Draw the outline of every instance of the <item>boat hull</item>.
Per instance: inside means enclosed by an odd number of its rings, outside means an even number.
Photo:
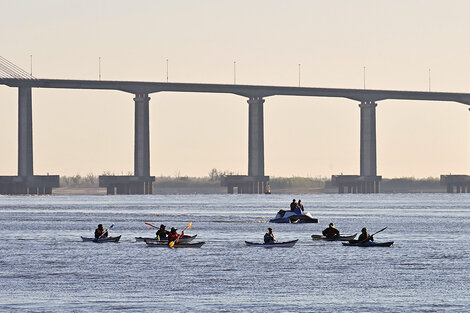
[[[174,247],[169,247],[168,242],[165,243],[161,242],[152,242],[145,240],[147,241],[145,241],[148,247],[152,247],[169,248],[201,248],[205,243],[206,242],[188,243],[177,243],[172,246]]]
[[[311,235],[312,240],[317,240],[336,241],[347,241],[352,240],[356,237],[357,233],[356,234],[348,235],[342,235],[330,238],[326,237],[322,235]]]
[[[301,212],[297,212],[280,210],[273,219],[269,220],[270,223],[318,223],[318,219],[312,217],[312,215],[308,212],[303,213]]]
[[[144,241],[160,243],[168,243],[168,239],[162,239],[158,240],[157,238],[147,237],[135,237],[136,241]],[[198,236],[196,235],[192,235],[194,236],[190,236],[180,237],[179,242],[182,243],[186,243],[190,242],[196,238]]]
[[[93,238],[85,237],[81,236],[82,241],[93,242],[99,243],[112,242],[119,242],[121,235],[115,237],[97,238]]]
[[[345,243],[341,243],[345,246],[349,246],[368,247],[390,247],[394,243],[393,241],[389,242],[383,242],[381,243],[370,241],[362,243],[359,244],[357,243],[349,243],[351,242]]]
[[[281,242],[263,243],[257,243],[246,241],[245,242],[247,246],[252,246],[268,248],[281,247],[285,248],[292,247],[298,242],[298,239],[294,240],[285,242]]]

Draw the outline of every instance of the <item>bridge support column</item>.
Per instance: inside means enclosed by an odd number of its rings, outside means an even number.
[[[359,105],[361,110],[360,147],[360,176],[376,176],[377,173],[376,168],[376,103],[372,101],[364,101]]]
[[[156,177],[150,176],[150,160],[149,127],[149,103],[150,99],[147,93],[136,93],[134,98],[135,108],[135,125],[134,160],[134,176],[99,176],[99,186],[107,188],[107,195],[122,194],[153,194],[153,183]]]
[[[149,130],[149,99],[148,94],[136,94],[134,99],[135,105],[135,133],[134,156],[134,176],[150,176],[150,167]]]
[[[33,176],[33,159],[32,114],[32,91],[31,87],[19,87],[18,98],[18,176]]]
[[[256,97],[248,99],[249,109],[249,131],[248,146],[248,176],[264,176],[264,130],[263,109],[264,99],[260,97]]]

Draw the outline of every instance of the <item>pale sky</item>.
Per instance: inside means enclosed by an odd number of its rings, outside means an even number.
[[[431,72],[431,91],[470,92],[470,42],[468,38],[470,1],[353,1],[349,0],[325,1],[243,1],[123,1],[117,0],[43,1],[0,0],[0,55],[30,72],[30,54],[33,59],[33,75],[39,78],[98,79],[98,58],[101,57],[101,75],[103,80],[166,81],[166,58],[169,65],[169,81],[195,83],[234,83],[234,61],[236,61],[236,84],[296,86],[300,83],[304,87],[363,88],[363,71],[366,67],[366,89],[382,89],[424,91],[429,89],[429,68]],[[39,175],[46,173],[64,175],[111,172],[117,174],[126,174],[133,171],[134,110],[133,95],[117,91],[33,89],[34,172]],[[150,122],[151,176],[170,175],[206,176],[212,168],[247,174],[248,144],[248,105],[245,98],[228,94],[156,93],[150,95]],[[265,137],[265,173],[272,176],[329,176],[333,174],[359,174],[359,133],[360,111],[357,101],[336,98],[291,97],[267,97],[264,107]],[[402,101],[378,101],[377,112],[377,174],[386,178],[407,176],[426,177],[444,174],[470,174],[470,113],[466,105],[449,102]],[[0,175],[17,175],[17,89],[0,85]]]

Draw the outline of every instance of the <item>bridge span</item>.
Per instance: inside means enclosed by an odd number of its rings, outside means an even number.
[[[134,176],[100,176],[100,187],[107,187],[107,194],[151,194],[154,177],[150,175],[149,122],[149,94],[163,92],[224,93],[246,97],[249,106],[248,175],[226,176],[222,181],[230,194],[235,190],[239,193],[264,193],[269,183],[269,178],[264,171],[264,122],[263,109],[265,98],[275,96],[296,96],[345,98],[358,102],[360,109],[360,175],[332,175],[332,181],[338,188],[339,192],[364,193],[379,193],[381,177],[377,175],[376,160],[376,107],[378,101],[390,99],[401,100],[443,101],[454,102],[470,105],[470,94],[464,93],[382,90],[299,87],[252,85],[185,83],[122,81],[51,79],[37,79],[33,77],[0,77],[0,84],[18,89],[18,176],[0,176],[0,194],[50,194],[53,187],[59,187],[59,175],[43,176],[34,175],[33,166],[32,121],[32,88],[116,90],[134,95],[135,116]],[[463,182],[469,186],[459,190],[470,191],[470,179],[465,178]],[[448,187],[448,191],[453,189]]]

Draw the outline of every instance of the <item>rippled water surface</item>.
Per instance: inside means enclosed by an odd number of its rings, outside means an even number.
[[[268,195],[75,196],[27,197],[0,197],[0,312],[84,311],[175,312],[321,312],[462,312],[470,310],[470,194],[408,194],[380,195],[294,195],[301,198],[307,210],[319,219],[319,224],[266,224],[280,208],[286,209],[294,196]],[[180,230],[192,221],[188,234],[198,234],[197,241],[207,242],[201,249],[146,248],[145,243],[135,242],[134,236],[154,236],[154,230],[146,225],[145,220],[157,225],[175,226]],[[376,241],[395,241],[394,247],[386,248],[343,247],[339,242],[312,241],[309,236],[320,232],[332,221],[344,233],[356,233],[366,226],[371,233],[388,225],[388,229],[375,236]],[[269,249],[245,246],[244,240],[261,242],[264,233],[270,225],[279,241],[300,239],[295,248]],[[81,241],[80,236],[92,236],[98,222],[108,226],[114,223],[111,235],[123,235],[119,243],[99,244]]]

